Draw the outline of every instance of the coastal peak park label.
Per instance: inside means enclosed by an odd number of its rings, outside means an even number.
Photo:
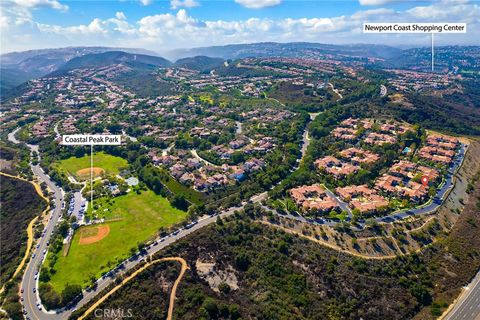
[[[432,67],[432,71],[434,71],[434,33],[440,34],[445,33],[453,34],[452,33],[467,33],[467,27],[466,23],[364,23],[363,28],[363,33],[400,33],[431,34],[431,43],[432,51],[431,55]]]
[[[78,134],[76,135],[63,135],[61,144],[63,145],[76,146],[80,145],[84,146],[86,145],[90,145],[91,152],[90,157],[90,197],[90,205],[93,212],[93,148],[94,145],[121,145],[121,135],[92,135]]]
[[[121,135],[84,135],[81,134],[77,135],[62,135],[62,145],[91,145],[89,146],[98,145],[121,145]]]

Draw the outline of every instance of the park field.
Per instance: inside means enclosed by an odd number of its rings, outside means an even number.
[[[180,222],[186,218],[186,212],[173,208],[166,198],[156,195],[153,191],[149,190],[139,194],[132,192],[120,197],[109,199],[100,199],[95,201],[95,207],[99,205],[97,211],[107,222],[92,226],[80,227],[75,233],[67,256],[63,256],[62,249],[58,254],[58,259],[54,266],[55,272],[49,281],[58,293],[62,292],[66,284],[79,284],[83,287],[89,286],[92,278],[98,279],[104,273],[111,270],[117,263],[131,256],[130,250],[155,237],[160,227],[167,227]],[[108,219],[113,219],[109,223]]]
[[[128,164],[127,160],[101,152],[98,152],[93,155],[94,178],[100,176],[103,174],[112,174],[117,175],[123,168],[127,168]],[[90,154],[79,158],[72,157],[55,163],[54,167],[69,174],[79,181],[90,179]]]

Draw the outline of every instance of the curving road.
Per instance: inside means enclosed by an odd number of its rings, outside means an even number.
[[[453,178],[463,162],[464,157],[467,150],[467,145],[462,144],[459,150],[455,156],[453,161],[447,171],[444,183],[441,188],[437,190],[437,193],[433,199],[432,202],[427,205],[415,208],[408,210],[404,210],[400,212],[393,213],[388,216],[380,218],[376,218],[376,222],[391,222],[396,220],[400,220],[406,218],[410,216],[419,215],[423,215],[428,214],[438,209],[442,204],[445,198],[449,191],[453,188],[454,184]]]
[[[480,320],[480,270],[472,281],[465,289],[458,299],[453,307],[447,315],[442,320]]]
[[[448,170],[444,183],[431,202],[427,205],[392,213],[389,215],[382,217],[375,218],[376,222],[380,223],[383,222],[389,223],[397,220],[401,220],[411,216],[417,216],[429,214],[439,208],[443,203],[448,192],[453,188],[454,184],[453,178],[463,162],[464,157],[467,150],[467,146],[462,144],[458,153],[456,154],[454,159]],[[310,218],[306,218],[299,214],[293,214],[289,213],[281,214],[276,210],[265,207],[263,208],[284,217],[302,222],[306,222],[318,225],[336,226],[340,220],[334,220],[326,218],[320,218],[315,220]],[[344,206],[348,205],[342,201],[334,193],[327,189],[327,193],[338,201],[342,209],[349,212],[349,216],[351,219],[351,211]],[[358,222],[359,229],[363,229],[365,226],[365,222]]]
[[[56,225],[61,218],[62,205],[64,202],[64,193],[43,171],[40,166],[31,164],[31,168],[34,174],[41,181],[45,182],[54,195],[55,204],[52,211],[52,216],[33,251],[32,257],[27,266],[21,284],[21,294],[24,313],[27,319],[46,320],[56,320],[67,319],[77,308],[81,308],[112,283],[118,275],[123,274],[137,266],[146,256],[154,254],[180,239],[208,225],[213,223],[217,220],[217,216],[226,217],[233,214],[237,210],[241,210],[246,203],[245,201],[241,206],[229,208],[218,215],[206,216],[200,219],[197,223],[190,227],[178,230],[167,236],[156,240],[148,246],[142,253],[138,253],[134,256],[122,263],[103,277],[97,280],[95,287],[84,290],[82,296],[68,308],[61,309],[53,311],[46,311],[42,305],[37,290],[38,285],[37,272],[44,260],[50,238]],[[259,202],[266,199],[268,193],[264,192],[251,198],[251,202]],[[20,128],[18,128],[7,136],[12,143],[21,143],[14,137]],[[32,151],[38,151],[38,146],[28,145]]]
[[[146,256],[154,254],[180,239],[216,221],[217,215],[208,216],[204,217],[191,227],[178,230],[164,238],[158,239],[148,246],[144,252],[137,254],[124,262],[97,281],[95,287],[84,291],[82,296],[68,309],[62,309],[48,312],[43,309],[36,289],[38,288],[37,271],[43,262],[48,245],[47,244],[61,216],[61,208],[64,201],[64,193],[43,171],[40,166],[31,164],[32,170],[39,180],[45,182],[49,189],[53,192],[55,204],[52,211],[52,215],[42,235],[33,251],[32,258],[27,265],[21,285],[23,304],[27,319],[49,320],[68,319],[72,312],[86,304],[114,281],[116,277],[136,267]],[[430,205],[412,210],[417,210],[416,214],[428,213],[440,206],[445,195],[453,184],[452,177],[461,164],[466,150],[463,144],[461,149],[450,169],[444,185]],[[237,210],[243,209],[245,202],[241,206],[229,208],[218,215],[224,217],[231,215]],[[267,191],[250,198],[251,202],[260,202],[267,198]],[[399,213],[391,216],[392,220],[401,219],[413,214],[409,212]],[[8,139],[15,143],[21,143],[14,137],[20,128],[8,134]],[[26,145],[33,151],[38,152],[38,145]],[[337,222],[323,220],[319,223],[335,225]],[[305,217],[288,215],[289,217],[305,221]],[[308,143],[305,136],[303,143]]]

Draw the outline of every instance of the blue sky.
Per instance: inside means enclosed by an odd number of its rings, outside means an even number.
[[[468,33],[464,35],[444,35],[437,37],[437,44],[479,44],[480,34],[480,2],[470,0],[443,0],[417,1],[383,0],[306,1],[294,0],[188,0],[74,1],[52,0],[1,0],[0,25],[2,29],[1,42],[1,53],[6,52],[51,47],[101,45],[120,47],[141,47],[158,52],[162,52],[177,48],[268,41],[286,42],[295,41],[306,41],[330,43],[379,43],[393,45],[404,45],[427,46],[429,37],[425,35],[366,35],[361,32],[363,22],[467,22]]]

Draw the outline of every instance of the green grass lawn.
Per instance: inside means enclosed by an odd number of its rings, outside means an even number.
[[[197,205],[201,203],[205,199],[205,195],[189,187],[184,185],[177,181],[173,177],[169,175],[168,171],[162,168],[159,168],[161,175],[161,182],[167,187],[170,192],[177,194],[183,194],[188,201]]]
[[[64,257],[61,252],[54,267],[56,272],[51,278],[50,283],[59,294],[67,283],[87,286],[92,275],[99,279],[103,272],[108,271],[120,261],[130,256],[130,249],[153,238],[161,226],[167,227],[182,221],[186,216],[186,212],[173,208],[165,197],[158,196],[149,190],[143,192],[139,195],[134,192],[116,198],[110,199],[108,204],[106,199],[93,201],[101,207],[96,212],[104,214],[106,218],[113,217],[123,217],[122,221],[108,222],[111,231],[106,238],[92,244],[84,245],[79,245],[80,229],[75,232],[68,255]]]
[[[93,154],[93,166],[101,168],[105,170],[106,174],[118,174],[122,168],[127,168],[128,164],[127,160],[122,158],[110,155],[103,152],[99,152]],[[63,170],[75,177],[78,181],[77,171],[86,168],[90,168],[90,154],[79,158],[73,157],[64,160],[58,161],[54,166],[60,170]]]

